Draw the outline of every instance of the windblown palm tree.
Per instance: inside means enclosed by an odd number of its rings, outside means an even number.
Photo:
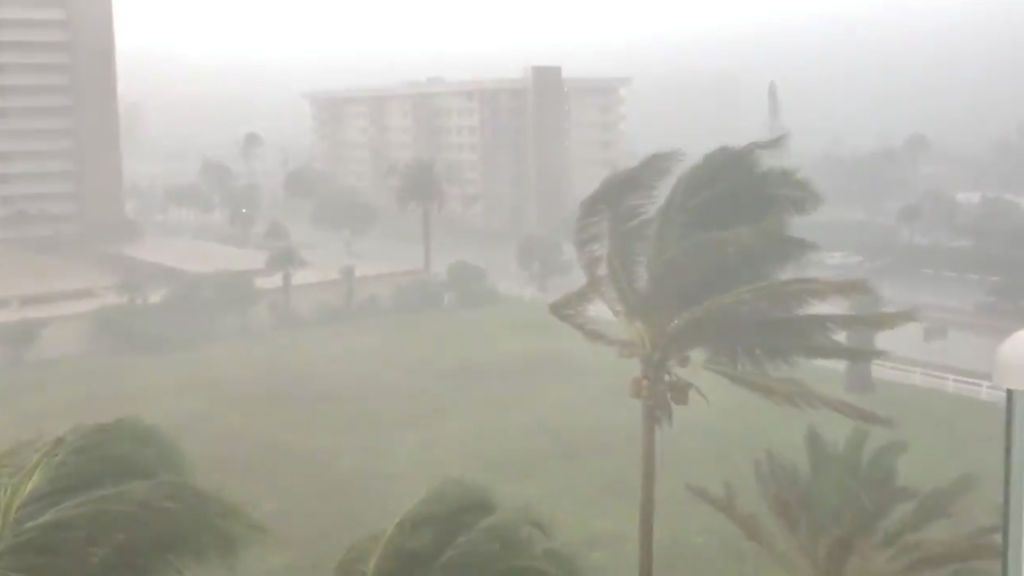
[[[473,484],[452,480],[444,482],[426,494],[388,530],[362,539],[350,547],[335,568],[335,576],[412,576],[426,574],[437,576],[580,576],[581,570],[574,558],[555,543],[549,528],[525,512],[500,509],[490,492]]]
[[[433,216],[434,210],[440,210],[444,207],[445,193],[443,184],[433,161],[422,159],[411,162],[403,168],[400,175],[397,192],[397,202],[403,208],[414,207],[422,211],[422,237],[424,270],[429,274],[432,270]]]
[[[908,447],[904,442],[889,442],[866,452],[868,433],[862,429],[853,430],[842,445],[830,443],[812,426],[805,438],[807,469],[768,450],[755,464],[756,484],[774,530],[755,514],[740,509],[733,487],[728,482],[720,496],[700,487],[690,486],[692,494],[727,518],[748,541],[762,549],[772,561],[792,576],[901,576],[911,574],[950,574],[959,569],[990,563],[994,566],[1002,553],[999,522],[957,533],[941,527],[955,517],[956,508],[976,485],[971,476],[960,476],[946,484],[922,491],[900,484],[898,464]]]
[[[177,572],[190,563],[235,559],[246,542],[263,530],[241,509],[191,483],[185,459],[177,447],[156,429],[135,420],[119,420],[111,423],[77,428],[52,441],[41,444],[22,445],[0,453],[0,574],[7,576],[153,576]]]
[[[788,169],[762,167],[757,153],[782,144],[782,139],[713,151],[678,178],[662,203],[658,190],[682,159],[676,151],[656,154],[607,178],[580,206],[574,237],[577,259],[586,279],[583,285],[552,303],[550,312],[591,340],[616,349],[620,355],[637,359],[640,372],[633,384],[634,395],[642,403],[642,466],[639,563],[639,576],[653,575],[655,450],[657,427],[671,422],[674,405],[686,405],[692,392],[704,393],[679,370],[709,373],[762,396],[776,404],[798,408],[829,410],[863,422],[885,425],[886,418],[788,377],[772,377],[772,368],[787,367],[801,359],[863,360],[878,357],[879,350],[851,348],[836,337],[841,333],[860,326],[882,331],[909,321],[907,313],[851,314],[820,310],[813,306],[872,293],[865,281],[778,278],[780,272],[815,248],[813,244],[789,233],[790,219],[814,211],[820,200],[812,186]],[[618,330],[591,311],[599,303],[618,321]]]

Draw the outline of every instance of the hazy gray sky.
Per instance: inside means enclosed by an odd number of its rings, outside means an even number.
[[[568,74],[626,74],[635,80],[628,94],[629,136],[637,153],[664,146],[682,146],[691,151],[762,136],[766,120],[765,89],[771,79],[780,82],[785,113],[797,149],[813,155],[823,150],[862,149],[896,143],[912,132],[922,131],[948,146],[975,150],[1011,133],[1024,118],[1024,79],[1019,62],[1024,49],[1024,0],[614,0],[523,0],[498,3],[475,0],[115,0],[123,97],[141,106],[149,143],[181,152],[183,158],[230,147],[244,130],[259,129],[294,152],[308,145],[308,112],[300,95],[309,90],[371,84],[439,75],[450,77],[514,75],[530,64],[563,64]]]
[[[650,46],[662,44],[711,43],[769,29],[798,30],[821,19],[855,18],[877,11],[896,14],[910,10],[965,4],[954,0],[671,0],[638,0],[599,2],[576,0],[519,0],[515,2],[491,2],[476,0],[376,0],[353,2],[335,0],[115,0],[120,44],[125,53],[158,53],[209,59],[301,61],[328,57],[350,59],[413,53],[467,56],[508,52],[566,51]]]

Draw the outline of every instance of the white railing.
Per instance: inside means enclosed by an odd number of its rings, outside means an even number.
[[[940,367],[931,368],[915,365],[909,360],[888,359],[874,362],[874,375],[879,379],[926,388],[969,397],[989,402],[1001,403],[1005,401],[1005,389],[994,384],[990,379],[956,374],[945,371]],[[499,288],[504,294],[514,296],[525,300],[536,301],[545,299],[534,291],[520,285],[502,284]],[[824,361],[819,363],[841,370],[841,365],[835,362]]]
[[[1003,402],[1005,398],[1005,389],[996,385],[988,380],[963,376],[893,361],[878,361],[874,363],[875,375],[882,379],[932,389],[940,390],[953,394],[967,396],[990,402]]]

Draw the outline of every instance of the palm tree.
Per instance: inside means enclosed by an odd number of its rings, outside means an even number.
[[[405,166],[400,175],[397,191],[397,201],[402,208],[416,207],[422,211],[422,229],[423,263],[424,270],[429,274],[432,270],[433,216],[433,211],[443,209],[445,192],[442,182],[433,161],[421,159],[410,162]]]
[[[924,217],[924,204],[918,200],[904,205],[899,208],[896,215],[897,221],[903,228],[912,244],[916,242],[917,238],[917,234],[920,224]]]
[[[235,559],[245,544],[263,531],[242,509],[193,484],[184,454],[158,430],[137,420],[121,420],[109,423],[75,428],[50,442],[20,445],[0,453],[0,574],[24,576],[155,576],[171,571],[180,572],[189,563]]]
[[[356,542],[348,549],[335,568],[334,576],[413,576],[419,574],[431,574],[435,576],[580,576],[582,572],[575,559],[555,542],[550,530],[541,522],[526,512],[501,509],[488,491],[476,485],[460,481],[450,480],[441,483],[425,495],[388,530],[368,536]]]
[[[740,508],[733,488],[727,482],[721,495],[700,487],[689,486],[691,493],[730,521],[748,541],[762,549],[771,560],[792,576],[901,576],[907,574],[951,574],[959,568],[978,567],[979,563],[998,561],[1002,553],[999,522],[958,533],[936,529],[954,519],[956,509],[976,485],[972,477],[963,475],[941,486],[920,490],[900,484],[898,462],[908,449],[905,442],[892,441],[866,452],[869,436],[863,428],[852,431],[842,445],[828,443],[813,426],[805,436],[807,466],[803,471],[798,464],[767,450],[755,464],[755,481],[769,515],[770,530],[758,515]]]
[[[789,234],[790,218],[814,211],[820,198],[811,185],[787,169],[762,167],[758,153],[781,145],[782,138],[737,148],[724,147],[709,154],[675,181],[663,203],[657,191],[681,161],[679,152],[656,153],[632,167],[613,174],[581,203],[573,237],[577,259],[585,277],[584,285],[551,303],[552,314],[594,342],[612,347],[622,355],[637,360],[640,372],[633,384],[634,397],[641,401],[642,445],[639,576],[653,575],[655,452],[657,428],[672,422],[673,405],[686,405],[692,392],[704,393],[678,370],[689,368],[698,369],[756,393],[777,404],[799,408],[829,410],[863,422],[885,425],[886,418],[788,377],[774,377],[770,371],[802,359],[858,360],[878,357],[878,350],[847,347],[836,334],[854,328],[887,329],[909,321],[908,313],[853,314],[823,310],[811,312],[812,306],[872,293],[865,281],[777,278],[778,273],[813,249],[812,243]],[[618,322],[618,331],[591,313],[592,305],[600,303]]]
[[[253,176],[253,164],[266,145],[264,137],[259,132],[248,132],[243,137],[239,149],[240,155],[245,166],[250,180]]]
[[[224,203],[226,198],[232,195],[237,184],[237,178],[231,167],[224,162],[204,157],[200,166],[197,178],[197,182],[205,193],[216,198],[218,202]]]
[[[291,310],[291,295],[293,279],[293,274],[295,270],[304,266],[306,262],[301,253],[291,244],[287,244],[277,247],[269,252],[266,259],[265,268],[270,272],[276,274],[280,273],[282,277],[282,290],[287,308]]]
[[[285,245],[291,243],[292,239],[290,228],[279,220],[275,219],[268,223],[263,236],[264,241],[272,245]]]

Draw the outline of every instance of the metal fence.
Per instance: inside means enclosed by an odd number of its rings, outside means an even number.
[[[876,361],[874,365],[876,376],[881,379],[932,389],[944,391],[948,393],[961,395],[991,402],[1005,402],[1005,389],[994,384],[988,379],[976,378],[953,374],[934,369],[893,361]]]

